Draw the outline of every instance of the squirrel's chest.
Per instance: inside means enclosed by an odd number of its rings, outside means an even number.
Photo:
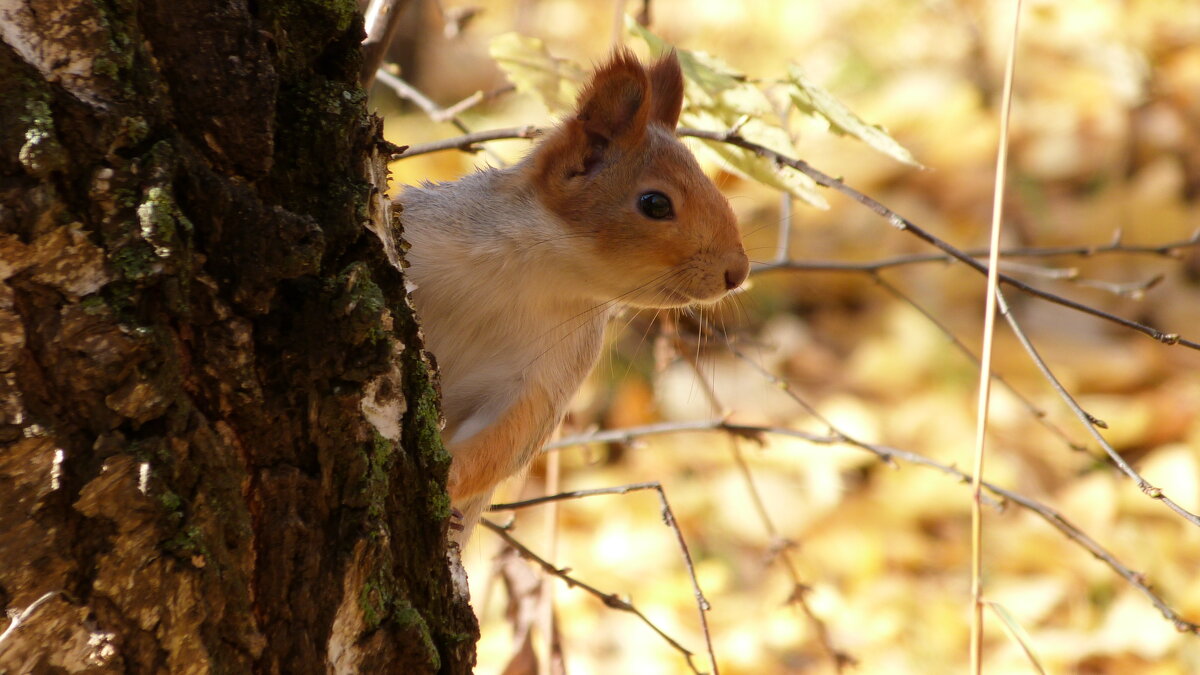
[[[442,379],[443,408],[447,422],[445,437],[450,442],[462,441],[489,426],[521,401],[536,400],[539,404],[527,407],[534,436],[545,438],[557,426],[571,399],[596,362],[603,340],[605,317],[587,317],[573,325],[560,326],[560,319],[548,320],[533,328],[515,329],[506,323],[512,318],[499,315],[473,325],[427,326],[427,345],[437,359]],[[537,444],[539,439],[528,439],[528,443]]]

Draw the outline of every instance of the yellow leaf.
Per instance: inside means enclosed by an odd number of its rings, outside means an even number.
[[[552,56],[542,40],[511,32],[494,37],[489,46],[489,52],[519,92],[533,95],[540,99],[551,113],[559,114],[573,110],[577,92],[586,76],[585,70],[569,60]]]
[[[847,135],[858,139],[872,148],[901,162],[917,167],[921,166],[907,149],[902,146],[890,136],[879,126],[866,123],[837,98],[808,79],[796,65],[789,65],[788,73],[789,95],[797,110],[807,115],[819,117],[827,122],[830,130],[841,135]]]

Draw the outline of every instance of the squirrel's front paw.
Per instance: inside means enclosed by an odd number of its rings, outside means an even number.
[[[464,530],[464,515],[459,509],[452,507],[449,528],[451,531],[460,532]]]

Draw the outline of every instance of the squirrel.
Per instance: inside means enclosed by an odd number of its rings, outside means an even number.
[[[674,133],[682,107],[684,82],[679,62],[673,51],[646,68],[629,50],[619,49],[595,70],[579,96],[575,111],[550,131],[520,163],[504,169],[487,168],[452,182],[407,187],[399,196],[413,300],[428,349],[435,357],[440,373],[445,426],[442,435],[452,458],[447,488],[463,527],[451,539],[464,546],[497,484],[527,468],[559,425],[568,404],[601,353],[605,325],[618,308],[674,308],[716,302],[745,281],[750,267],[732,208]]]

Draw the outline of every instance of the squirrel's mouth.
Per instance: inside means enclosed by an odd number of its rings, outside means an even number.
[[[666,306],[678,306],[692,304],[697,300],[685,290],[675,287],[660,287],[656,295],[656,299],[660,301]]]
[[[714,297],[696,297],[683,290],[668,288],[660,288],[654,296],[654,305],[662,307],[681,307],[698,304],[704,304],[714,302],[718,300],[726,294],[722,292]]]
[[[664,308],[681,307],[693,304],[698,301],[680,290],[664,287],[650,288],[633,296],[629,296],[626,300],[630,305],[645,308]]]

